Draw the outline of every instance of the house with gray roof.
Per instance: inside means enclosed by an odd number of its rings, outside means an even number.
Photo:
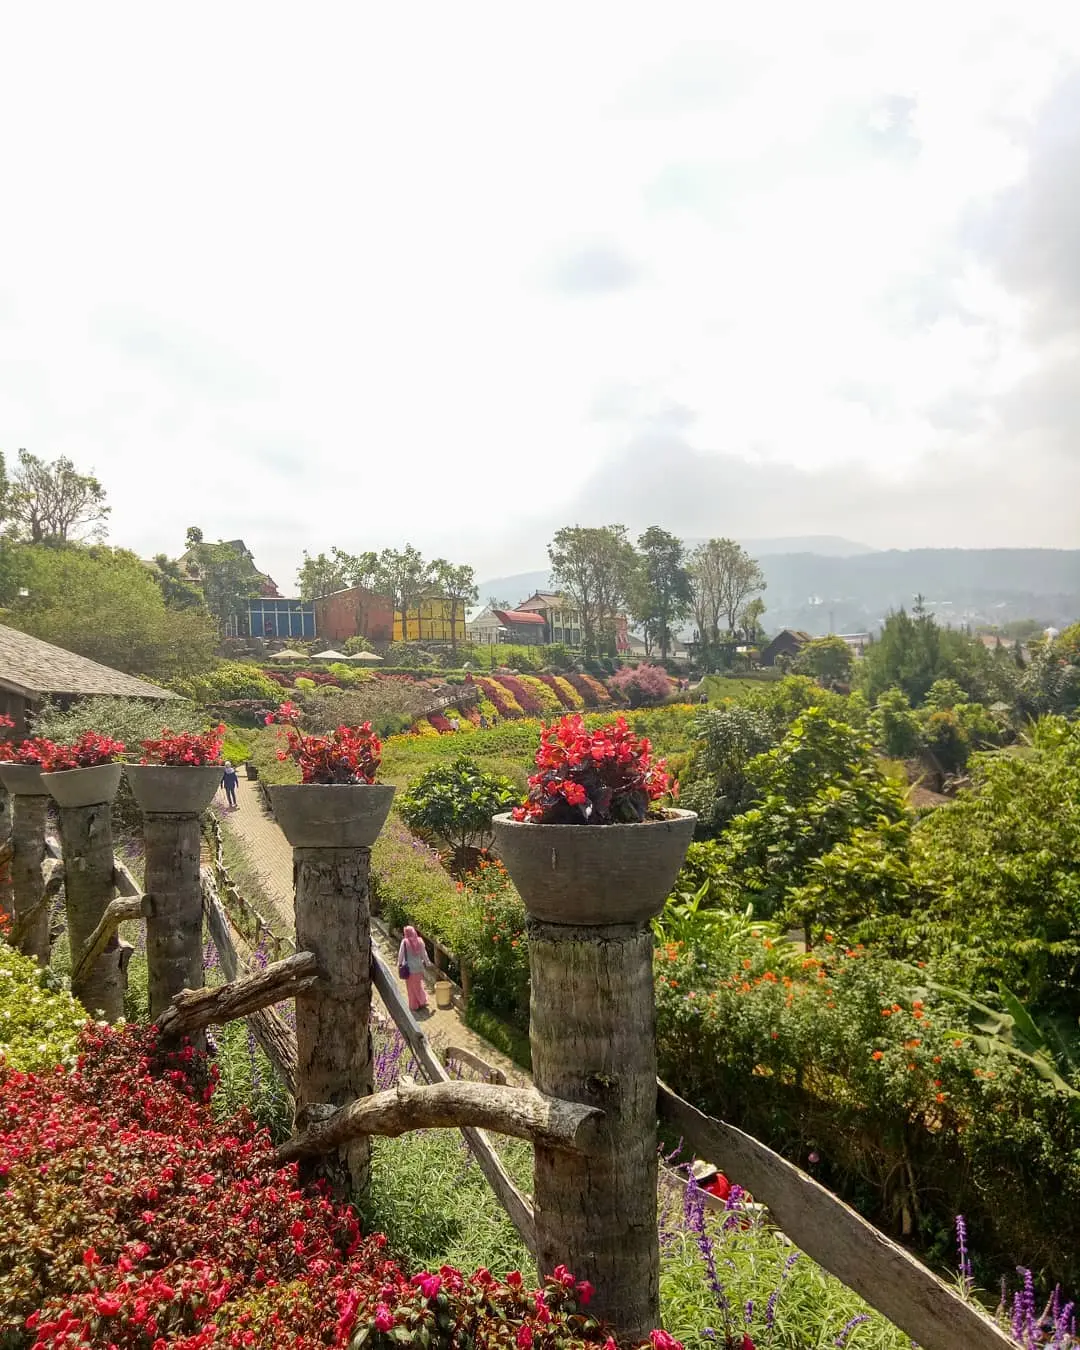
[[[45,699],[64,707],[82,697],[109,696],[139,699],[172,700],[180,697],[175,693],[113,669],[12,628],[0,625],[0,712],[14,720],[16,740],[26,735],[28,715]]]

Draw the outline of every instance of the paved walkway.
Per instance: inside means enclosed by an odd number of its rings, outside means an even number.
[[[279,827],[263,805],[261,794],[256,784],[242,781],[238,795],[238,809],[223,813],[222,822],[243,852],[291,938],[296,932],[293,905],[292,851]],[[446,1010],[436,1008],[433,994],[429,986],[431,1013],[418,1023],[435,1047],[457,1046],[469,1051],[505,1073],[508,1082],[518,1084],[528,1083],[528,1075],[463,1023],[459,1009],[462,994],[455,985],[455,1006]],[[398,945],[377,919],[373,924],[373,937],[381,955],[396,970]]]

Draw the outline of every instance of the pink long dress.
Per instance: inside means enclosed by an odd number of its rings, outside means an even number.
[[[405,980],[410,1011],[419,1011],[428,1007],[428,1000],[423,978],[426,954],[423,944],[417,935],[418,950],[414,949],[407,935],[402,941],[399,949],[398,960],[399,966],[404,962],[408,967],[409,973]]]

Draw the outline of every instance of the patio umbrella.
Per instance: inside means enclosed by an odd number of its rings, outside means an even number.
[[[384,658],[373,652],[361,651],[346,658],[351,661],[364,662],[381,662]]]
[[[315,653],[311,659],[323,661],[344,661],[348,659],[344,653],[331,649],[327,649],[319,653]]]
[[[274,661],[308,661],[310,658],[304,653],[291,649],[284,649],[276,653],[271,654],[268,659]]]

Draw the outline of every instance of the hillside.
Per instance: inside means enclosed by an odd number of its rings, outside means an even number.
[[[875,629],[889,610],[910,605],[919,593],[944,622],[982,624],[1032,618],[1061,627],[1080,617],[1080,550],[1024,549],[932,549],[872,551],[847,556],[829,555],[810,549],[771,553],[746,541],[751,552],[759,558],[768,583],[766,625],[769,632],[792,626],[816,633]],[[481,582],[481,602],[492,594],[515,605],[535,590],[549,585],[548,571],[532,571]]]

